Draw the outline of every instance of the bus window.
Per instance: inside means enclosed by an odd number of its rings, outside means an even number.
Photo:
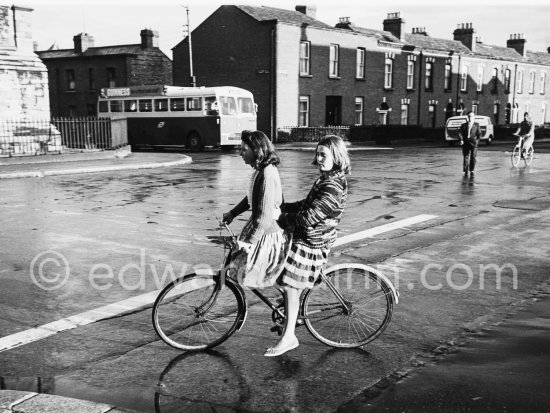
[[[125,100],[124,103],[124,111],[127,112],[136,112],[137,110],[137,101],[135,100]]]
[[[205,106],[206,114],[209,115],[217,115],[218,113],[218,104],[215,96],[206,96],[205,99]]]
[[[168,109],[168,99],[155,99],[154,102],[155,111],[158,112],[163,111],[167,111]]]
[[[187,110],[192,111],[198,111],[202,110],[202,99],[199,97],[189,97],[191,98],[187,98]]]
[[[139,111],[142,112],[151,112],[152,110],[152,100],[150,99],[140,99],[139,102]]]
[[[172,98],[171,100],[170,98],[171,106],[171,111],[184,111],[185,109],[185,99],[183,98]]]
[[[239,111],[242,114],[254,114],[254,107],[253,100],[250,98],[244,97],[241,97],[237,98],[238,103]]]
[[[109,111],[108,106],[108,101],[99,101],[99,106],[98,111],[101,113],[107,113]]]
[[[110,112],[122,112],[122,101],[120,100],[114,100],[110,102]]]
[[[220,98],[221,102],[221,110],[223,115],[236,115],[237,111],[236,110],[236,106],[234,98],[230,97],[223,96]]]

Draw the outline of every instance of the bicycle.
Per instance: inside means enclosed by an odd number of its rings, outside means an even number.
[[[526,152],[523,148],[523,143],[525,139],[525,135],[518,135],[514,134],[514,136],[518,136],[518,141],[513,150],[511,156],[511,162],[514,167],[518,166],[520,162],[520,158],[524,160],[525,166],[529,166],[531,163],[534,155],[534,151],[533,144]]]
[[[323,271],[313,288],[302,292],[300,309],[297,326],[303,324],[316,339],[332,347],[345,348],[360,347],[377,338],[387,327],[392,317],[394,304],[398,303],[399,294],[389,279],[379,271],[366,265],[349,263],[335,265]],[[171,282],[160,292],[154,304],[152,315],[153,325],[159,337],[170,346],[183,350],[205,350],[219,345],[244,326],[248,311],[246,296],[242,286],[226,274],[230,267],[232,249],[236,246],[237,238],[228,226],[224,225],[231,235],[224,243],[229,249],[221,269],[213,273],[191,273]],[[272,310],[272,320],[280,335],[284,324],[284,299],[272,301],[255,288],[249,289]]]

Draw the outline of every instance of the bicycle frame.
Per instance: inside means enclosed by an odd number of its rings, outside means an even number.
[[[320,275],[321,282],[324,282],[332,292],[343,307],[346,313],[350,313],[351,309],[349,305],[341,294],[326,277],[323,270]],[[255,288],[250,288],[250,291],[254,293],[257,297],[273,311],[277,313],[283,320],[285,317],[284,313],[267,297],[259,290]],[[224,267],[220,272],[220,288],[223,288],[223,285],[226,280],[226,274],[231,262],[231,253],[230,251],[225,260]],[[245,305],[245,315],[243,319],[245,321],[248,311],[248,306],[246,300],[246,295],[242,286],[237,282],[235,282],[244,299]],[[229,247],[233,247],[236,243],[236,236],[228,225],[224,222],[220,222],[226,229],[230,233],[232,240]],[[301,319],[305,318],[302,306],[300,304],[300,309],[299,318]],[[237,331],[240,331],[244,322],[238,327]],[[397,301],[397,295],[394,289],[393,293]],[[211,298],[213,304],[214,301],[217,294]]]

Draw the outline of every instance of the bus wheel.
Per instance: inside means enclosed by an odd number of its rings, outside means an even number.
[[[192,132],[188,135],[187,142],[187,148],[193,151],[194,152],[198,152],[203,150],[203,146],[201,136],[196,132]]]

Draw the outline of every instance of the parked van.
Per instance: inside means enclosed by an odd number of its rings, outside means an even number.
[[[460,141],[460,126],[467,121],[467,115],[455,116],[448,119],[445,128],[445,140],[451,145],[453,145]],[[494,128],[490,117],[486,116],[476,115],[474,121],[480,125],[481,133],[480,141],[484,141],[487,145],[491,144],[494,137]]]

